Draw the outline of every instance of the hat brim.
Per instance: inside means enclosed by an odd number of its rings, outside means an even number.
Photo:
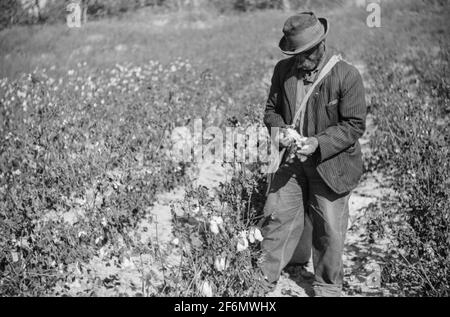
[[[288,50],[288,45],[287,40],[285,36],[282,37],[279,43],[279,47],[284,54],[289,55],[295,55],[308,50],[309,49],[320,43],[321,41],[325,39],[328,34],[329,30],[329,24],[327,19],[325,18],[318,18],[318,19],[322,24],[324,28],[324,33],[321,37],[316,40],[309,43],[293,51],[292,50]]]

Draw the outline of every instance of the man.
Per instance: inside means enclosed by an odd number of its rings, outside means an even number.
[[[356,186],[362,174],[363,165],[359,140],[365,129],[366,106],[364,89],[361,76],[356,68],[342,60],[337,63],[313,90],[304,110],[302,118],[294,127],[303,136],[308,137],[301,148],[295,147],[285,135],[286,128],[293,123],[293,118],[301,102],[319,73],[331,56],[326,50],[325,39],[329,31],[329,24],[326,18],[318,18],[311,12],[303,12],[289,18],[285,23],[283,29],[284,35],[279,44],[280,50],[291,57],[280,61],[275,67],[269,95],[266,105],[264,121],[269,130],[275,127],[281,129],[280,147],[285,147],[291,155],[286,155],[272,180],[264,209],[265,221],[262,227],[263,236],[262,249],[265,255],[261,268],[267,280],[272,284],[277,281],[283,268],[290,262],[307,262],[312,248],[315,280],[312,286],[316,296],[340,296],[343,280],[343,265],[342,256],[349,212],[348,204],[350,193]]]

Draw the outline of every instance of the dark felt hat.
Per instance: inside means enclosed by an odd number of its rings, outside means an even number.
[[[317,18],[313,12],[302,12],[288,18],[284,25],[283,30],[284,35],[280,41],[279,46],[283,53],[289,55],[294,55],[306,51],[321,42],[327,36],[329,29],[329,24],[326,18]]]

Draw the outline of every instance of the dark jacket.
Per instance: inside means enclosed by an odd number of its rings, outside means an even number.
[[[355,188],[362,174],[363,168],[361,149],[358,139],[362,136],[365,130],[366,109],[365,94],[362,78],[358,70],[353,66],[344,61],[339,61],[322,81],[316,86],[309,99],[306,107],[305,120],[303,126],[303,135],[317,137],[319,144],[318,150],[314,157],[318,172],[331,189],[337,193],[345,193]],[[292,119],[295,114],[297,75],[295,75],[294,58],[292,57],[279,61],[274,70],[269,96],[266,105],[264,121],[270,132],[270,127],[281,127],[292,124]]]

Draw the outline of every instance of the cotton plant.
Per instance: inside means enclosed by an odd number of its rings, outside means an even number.
[[[199,187],[188,190],[183,206],[183,214],[179,214],[179,217],[185,217],[190,221],[177,222],[175,231],[179,233],[179,237],[186,237],[186,239],[180,239],[179,243],[183,246],[183,255],[190,260],[185,262],[187,268],[196,267],[197,275],[187,273],[186,280],[195,282],[197,287],[190,291],[197,296],[209,296],[211,289],[214,296],[221,295],[231,296],[246,295],[251,295],[258,286],[253,282],[258,275],[256,264],[261,257],[261,253],[257,245],[263,238],[260,230],[254,225],[255,219],[242,219],[242,215],[237,208],[241,205],[248,209],[247,203],[239,200],[216,200],[225,198],[211,196],[207,188]],[[241,194],[241,187],[246,191],[250,186],[248,180],[235,179],[233,183],[227,184],[224,190],[233,195],[238,188]],[[200,206],[200,211],[194,214],[191,209]]]

